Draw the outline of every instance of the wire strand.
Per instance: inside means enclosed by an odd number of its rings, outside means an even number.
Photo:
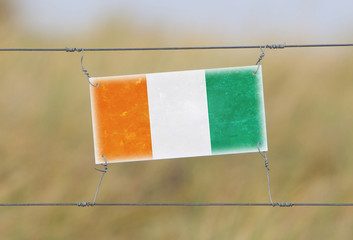
[[[257,148],[260,154],[265,160],[265,165],[267,177],[267,181],[268,191],[269,199],[272,205],[276,204],[274,203],[273,203],[271,195],[270,181],[269,174],[270,169],[269,168],[269,164],[267,156],[265,152],[261,152],[260,147],[261,143],[260,142],[257,144]]]
[[[51,51],[77,52],[86,51],[153,51],[168,50],[166,51],[173,50],[201,50],[224,49],[247,49],[266,48],[273,49],[296,48],[305,48],[328,47],[352,47],[353,43],[347,43],[345,44],[298,44],[294,45],[278,44],[253,45],[233,46],[206,46],[184,47],[162,47],[128,48],[67,48],[69,47],[63,48],[0,48],[0,51],[25,51],[23,52],[32,51],[44,51],[42,52]]]
[[[18,207],[23,206],[21,207],[48,206],[80,206],[78,207],[95,206],[147,206],[156,207],[160,206],[171,207],[192,207],[225,206],[257,206],[270,207],[268,206],[275,207],[277,206],[282,207],[315,207],[313,206],[320,207],[332,207],[336,206],[345,207],[352,207],[353,203],[294,203],[290,202],[278,203],[271,204],[273,203],[100,203],[80,202],[75,203],[0,203],[0,207]]]
[[[108,166],[107,160],[104,154],[102,154],[103,159],[104,157],[105,163],[101,165],[105,166],[104,167],[104,169],[103,170],[96,168],[95,169],[101,172],[102,172],[102,174],[97,188],[96,191],[94,198],[93,205],[95,205],[98,194],[100,187],[102,181],[104,176],[107,172],[108,168],[107,166]]]

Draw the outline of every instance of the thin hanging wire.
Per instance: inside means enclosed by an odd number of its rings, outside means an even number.
[[[252,73],[255,75],[256,75],[260,67],[260,63],[265,55],[265,51],[267,46],[263,47],[265,48],[260,47],[261,53],[258,60],[255,65],[257,65],[257,68],[255,72]]]
[[[90,85],[94,87],[98,87],[100,85],[96,84],[94,84],[90,81],[90,77],[91,78],[89,73],[88,72],[84,67],[83,65],[84,51],[86,50],[82,49],[79,51],[82,51],[81,62],[81,67],[83,72],[87,77],[87,79]]]
[[[265,166],[267,175],[267,179],[268,191],[269,199],[272,205],[274,205],[273,201],[272,201],[270,185],[269,172],[270,168],[269,170],[269,164],[267,156],[265,152],[261,152],[260,147],[258,147],[262,144],[259,142],[257,145],[258,150],[260,154],[265,160]]]
[[[96,203],[96,200],[98,195],[99,189],[104,176],[106,173],[108,169],[107,159],[106,158],[104,154],[101,156],[104,158],[105,162],[106,163],[102,164],[104,167],[104,169],[103,170],[96,168],[95,169],[102,172],[102,175],[99,182],[96,192],[94,199],[92,205],[93,203],[93,207]]]

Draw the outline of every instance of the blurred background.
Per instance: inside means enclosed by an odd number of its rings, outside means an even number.
[[[130,47],[207,46],[228,45],[353,43],[353,2],[348,0],[250,1],[185,1],[138,1],[0,0],[0,48]],[[92,201],[101,174],[95,170],[88,83],[80,68],[80,53],[52,52],[0,52],[0,180],[0,203]],[[262,62],[268,139],[272,197],[275,202],[303,202],[338,203],[353,202],[353,154],[351,148],[353,141],[353,47],[268,50]],[[4,239],[349,239],[353,234],[352,207],[296,207],[290,208],[250,207],[0,207],[0,235]],[[97,202],[268,202],[266,175],[263,158],[258,153],[229,156],[111,164],[100,189]],[[92,76],[104,76],[252,65],[256,63],[260,53],[259,49],[247,50],[211,50],[147,52],[85,52],[84,65]]]

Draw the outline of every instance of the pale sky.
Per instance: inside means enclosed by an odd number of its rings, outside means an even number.
[[[156,25],[172,35],[177,32],[189,31],[196,32],[212,32],[226,36],[236,41],[243,38],[254,38],[254,42],[261,42],[263,36],[271,37],[279,42],[285,41],[290,42],[300,39],[308,39],[316,42],[325,43],[338,41],[343,42],[353,42],[353,0],[301,0],[295,1],[261,0],[193,0],[164,1],[158,0],[115,0],[87,0],[83,1],[73,0],[12,0],[18,11],[16,19],[19,25],[28,31],[44,34],[49,33],[55,35],[79,33],[90,30],[94,26],[98,27],[105,23],[108,18],[123,16],[128,16],[135,20],[140,27],[146,28]]]

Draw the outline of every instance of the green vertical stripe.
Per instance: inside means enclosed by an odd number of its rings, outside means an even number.
[[[212,154],[247,152],[257,151],[257,143],[260,142],[262,147],[267,146],[265,127],[264,105],[263,100],[262,78],[261,67],[255,76],[253,73],[257,67],[253,66],[250,67],[228,68],[220,69],[206,70],[206,83],[211,142]]]

